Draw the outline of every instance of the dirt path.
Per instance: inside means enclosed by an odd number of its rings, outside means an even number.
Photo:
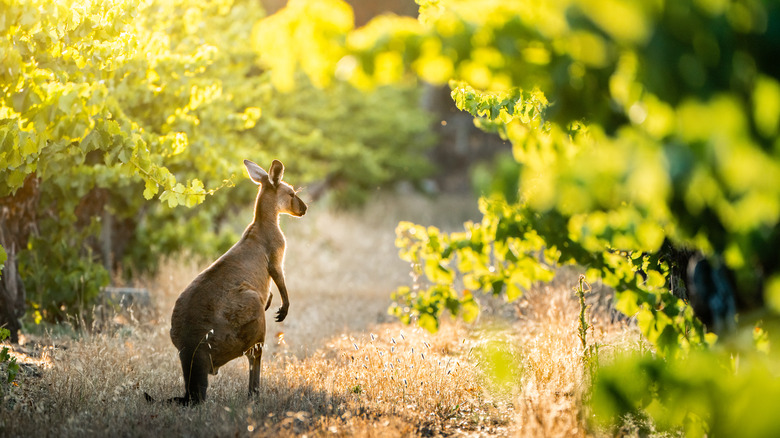
[[[321,347],[323,341],[341,333],[365,331],[371,325],[396,320],[387,314],[391,294],[397,287],[411,283],[409,266],[398,257],[398,250],[395,246],[395,228],[400,220],[406,220],[451,230],[458,229],[467,220],[479,220],[475,200],[467,197],[444,196],[434,201],[418,195],[409,195],[404,198],[385,196],[374,200],[361,212],[333,212],[314,204],[306,216],[300,219],[284,218],[282,225],[287,236],[288,246],[285,269],[291,302],[290,316],[283,324],[269,323],[268,332],[271,337],[283,332],[287,347],[301,357]],[[274,341],[269,342],[270,351],[274,351]],[[275,305],[280,304],[275,293]]]

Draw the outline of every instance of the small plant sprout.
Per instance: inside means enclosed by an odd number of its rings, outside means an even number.
[[[591,288],[584,275],[580,275],[578,279],[578,284],[574,289],[579,301],[579,318],[578,335],[581,342],[584,356],[588,356],[590,353],[587,343],[587,331],[589,327],[587,315],[587,307],[585,300],[585,294],[591,292]]]
[[[17,374],[19,370],[19,365],[16,360],[16,358],[9,353],[9,349],[7,346],[3,346],[2,350],[0,352],[0,363],[4,363],[7,364],[6,373],[6,383],[12,383],[16,378]],[[0,328],[0,341],[4,340],[10,336],[10,331],[4,328]]]

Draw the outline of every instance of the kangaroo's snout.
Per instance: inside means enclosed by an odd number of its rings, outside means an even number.
[[[300,217],[304,215],[307,211],[308,207],[307,206],[300,198],[296,196],[293,201],[293,207],[292,211],[295,216]]]

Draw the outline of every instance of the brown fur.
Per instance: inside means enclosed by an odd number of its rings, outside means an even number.
[[[278,223],[278,214],[284,213],[299,217],[305,214],[307,207],[290,186],[281,181],[284,168],[281,162],[274,160],[268,173],[251,161],[244,160],[250,176],[260,187],[256,202],[254,218],[239,241],[208,268],[198,275],[182,293],[175,304],[171,320],[171,338],[179,353],[186,389],[185,396],[172,399],[183,404],[196,403],[205,400],[209,374],[216,374],[222,365],[245,354],[250,362],[249,395],[258,392],[261,359],[266,330],[265,313],[271,302],[270,288],[272,280],[280,292],[282,303],[276,314],[276,321],[284,320],[290,307],[283,271],[285,240]]]

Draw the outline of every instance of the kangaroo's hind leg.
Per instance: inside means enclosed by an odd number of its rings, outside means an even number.
[[[254,343],[244,354],[247,358],[249,362],[249,384],[248,388],[249,396],[251,397],[259,392],[262,353],[265,340],[266,328],[265,313],[262,306],[261,301],[257,299],[255,294],[251,300],[247,300],[253,305],[248,307],[252,308],[252,320],[243,325],[239,331],[239,337]],[[266,302],[270,302],[270,298]]]
[[[186,392],[184,398],[176,398],[173,400],[185,405],[190,403],[195,404],[205,401],[208,384],[208,374],[210,367],[210,362],[209,355],[204,351],[198,351],[201,349],[183,349],[180,353],[180,357],[185,384]]]
[[[251,397],[259,392],[261,368],[261,364],[263,345],[261,344],[257,344],[248,351],[246,355],[248,359],[250,368],[249,373],[249,396]]]
[[[261,312],[257,321],[256,322],[258,331],[257,336],[258,341],[246,353],[249,363],[250,370],[249,375],[249,396],[251,397],[259,392],[261,368],[261,362],[265,338],[265,333],[266,329],[265,322],[265,316],[264,312]]]

